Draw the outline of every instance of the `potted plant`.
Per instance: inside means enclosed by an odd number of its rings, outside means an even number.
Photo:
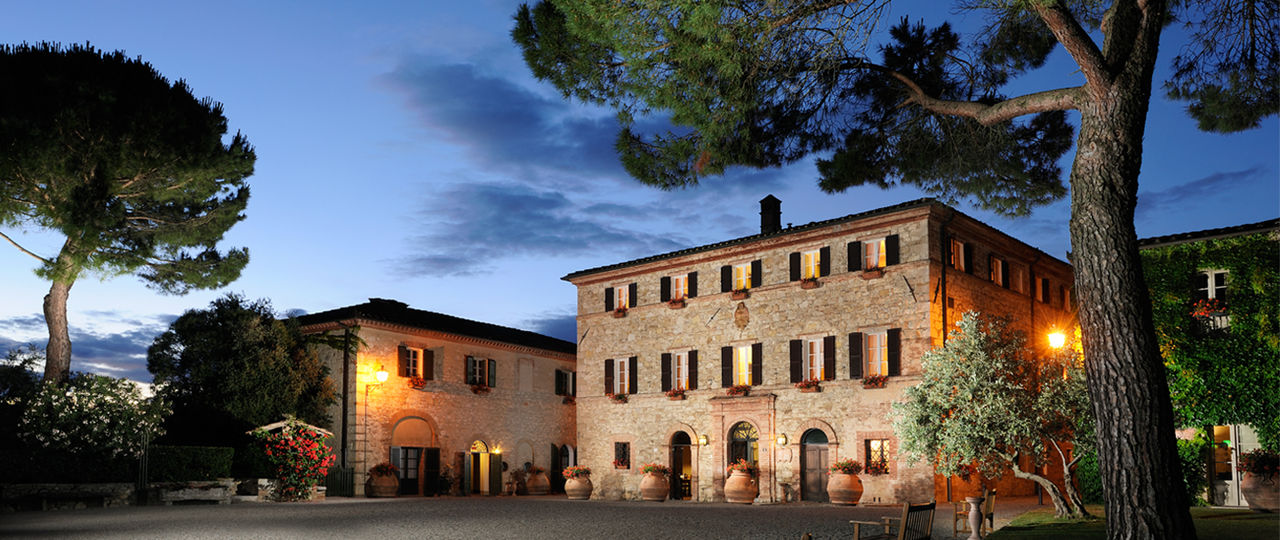
[[[857,503],[863,492],[862,484],[857,475],[862,471],[862,465],[851,459],[845,459],[834,462],[829,468],[829,480],[827,486],[827,491],[831,504],[852,505]]]
[[[803,278],[800,280],[801,288],[804,289],[813,289],[819,287],[820,283],[817,277],[809,277],[807,278]]]
[[[746,300],[749,296],[749,289],[745,288],[740,289],[736,289],[731,292],[731,300]]]
[[[1277,475],[1280,470],[1280,454],[1273,450],[1267,449],[1258,449],[1242,454],[1238,467],[1243,476],[1240,486],[1241,492],[1248,504],[1249,508],[1256,511],[1273,512],[1280,511],[1280,487],[1277,483]]]
[[[678,309],[686,307],[686,299],[682,297],[680,298],[673,298],[667,302],[670,309]]]
[[[1225,309],[1222,303],[1217,298],[1208,298],[1199,300],[1193,304],[1190,316],[1197,318],[1208,318],[1223,313]]]
[[[732,503],[751,504],[759,493],[756,477],[759,468],[754,464],[743,459],[740,459],[727,467],[728,477],[725,481],[724,490],[726,501]]]
[[[408,383],[411,388],[418,390],[425,388],[427,381],[426,379],[418,376],[413,377],[409,378]]]
[[[608,397],[612,402],[617,403],[623,404],[628,402],[627,394],[622,394],[606,393],[606,397]]]
[[[821,391],[820,381],[816,379],[807,379],[794,384],[794,387],[798,389],[802,392],[809,393]]]
[[[626,316],[629,308],[625,307],[619,307],[613,311],[613,318],[622,318]]]
[[[399,488],[398,468],[388,462],[382,462],[369,469],[368,474],[368,478],[365,485],[365,493],[367,497],[394,497],[398,494]]]
[[[490,392],[490,387],[484,384],[473,384],[470,388],[473,393],[478,395],[481,394],[486,394]]]
[[[859,276],[867,280],[879,278],[883,276],[884,267],[880,267],[876,267],[868,268],[864,270]]]
[[[573,500],[588,500],[593,489],[593,485],[590,479],[591,470],[587,467],[577,466],[569,466],[562,471],[562,475],[565,479],[565,491],[568,499]]]
[[[545,469],[538,466],[532,466],[528,471],[528,477],[526,481],[527,490],[529,495],[545,495],[549,493],[550,487],[549,479],[545,473]]]
[[[730,396],[747,396],[750,390],[750,385],[744,384],[740,384],[731,386],[726,389],[726,394]]]
[[[869,375],[871,376],[864,377],[862,381],[863,388],[872,389],[884,388],[887,382],[888,378],[886,375]]]
[[[663,465],[654,463],[650,463],[644,465],[640,471],[645,474],[640,483],[640,488],[642,500],[648,501],[661,502],[665,500],[670,490],[668,478],[671,469]]]
[[[684,400],[686,397],[686,390],[681,388],[674,388],[665,392],[665,394],[669,399],[674,400]]]
[[[887,462],[882,460],[878,460],[876,461],[869,461],[862,470],[866,475],[876,476],[884,475],[888,474],[888,469]]]

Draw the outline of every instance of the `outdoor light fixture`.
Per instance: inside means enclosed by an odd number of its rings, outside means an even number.
[[[1066,337],[1062,332],[1055,331],[1048,335],[1049,344],[1052,348],[1057,349],[1061,348],[1065,345],[1065,341]]]
[[[493,453],[496,454],[501,454],[502,452],[501,448],[499,446],[495,446],[493,450]]]
[[[387,371],[386,372],[380,364],[374,374],[377,384],[381,384],[387,381],[389,375]]]
[[[698,436],[698,441],[699,445],[704,446],[708,445],[708,437],[704,434]]]
[[[786,446],[788,440],[786,434],[778,434],[776,440],[778,446]]]

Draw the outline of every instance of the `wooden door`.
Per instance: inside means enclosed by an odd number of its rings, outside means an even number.
[[[806,501],[823,502],[828,502],[829,498],[826,490],[828,459],[828,441],[824,433],[819,430],[809,430],[802,439],[801,450],[801,499]]]
[[[421,461],[422,491],[423,495],[434,496],[442,489],[439,484],[440,470],[440,448],[424,448]]]

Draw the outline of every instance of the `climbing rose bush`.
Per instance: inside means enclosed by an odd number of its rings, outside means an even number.
[[[336,458],[325,443],[327,436],[290,417],[279,431],[270,432],[260,429],[254,431],[254,436],[263,443],[266,456],[276,471],[276,488],[274,492],[275,498],[282,501],[309,500],[313,487],[323,480],[328,470],[333,464]]]
[[[44,384],[30,399],[18,426],[19,435],[26,443],[38,448],[75,454],[93,454],[112,458],[139,457],[146,442],[163,434],[162,422],[171,412],[169,405],[159,398],[144,398],[138,385],[132,381],[85,373],[74,373],[67,382],[60,384]]]

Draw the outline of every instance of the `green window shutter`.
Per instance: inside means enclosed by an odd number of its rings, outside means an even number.
[[[665,276],[660,278],[660,302],[668,302],[671,298],[671,277]]]
[[[758,385],[762,384],[762,371],[763,353],[762,343],[755,343],[751,345],[752,355],[752,385]]]
[[[751,264],[751,279],[752,287],[760,287],[762,284],[763,271],[762,270],[762,264],[761,260],[754,260]]]
[[[636,307],[637,303],[638,289],[637,283],[633,282],[628,285],[628,306],[626,307],[632,308]]]
[[[849,272],[854,272],[861,271],[863,262],[862,245],[860,241],[856,241],[847,243],[847,268]]]
[[[633,394],[637,393],[637,387],[638,377],[637,373],[638,357],[633,356],[628,359],[628,393]]]
[[[661,353],[661,375],[662,385],[661,387],[663,392],[669,391],[673,387],[672,380],[672,362],[673,358],[670,353]]]
[[[614,289],[611,287],[606,287],[604,294],[605,311],[608,312],[614,311]]]
[[[900,351],[901,329],[897,328],[892,328],[887,331],[887,349],[888,371],[890,376],[898,376],[901,374],[900,365]]]
[[[697,367],[698,354],[698,350],[690,350],[687,357],[688,361],[688,389],[697,389],[697,381],[698,365]]]
[[[728,265],[721,266],[721,292],[724,293],[731,292],[733,285],[733,273],[732,266]]]
[[[488,359],[486,372],[487,378],[487,386],[492,387],[496,387],[496,361],[493,359]]]
[[[854,332],[849,334],[849,341],[850,375],[850,379],[860,379],[863,375],[863,359],[862,342],[863,334],[860,332]]]
[[[823,352],[824,356],[823,363],[823,380],[835,380],[835,355],[836,340],[835,336],[827,336],[823,338]]]
[[[900,264],[900,258],[899,235],[888,235],[885,239],[886,262],[886,266],[895,265]]]
[[[470,356],[466,356],[464,359],[465,365],[465,380],[466,384],[477,384],[478,376],[475,372],[475,366],[474,357]]]
[[[722,347],[722,387],[728,387],[733,386],[733,347]]]
[[[819,253],[819,276],[828,276],[831,272],[831,266],[830,262],[831,256],[831,250],[829,246],[820,248]]]
[[[794,282],[801,280],[801,254],[798,252],[791,252],[789,255],[789,280]]]
[[[802,340],[796,339],[790,341],[790,383],[796,383],[803,380],[804,352],[804,345]]]
[[[688,297],[692,298],[697,296],[697,280],[698,272],[689,272],[687,279],[688,287]]]
[[[604,389],[605,387],[604,393],[607,394],[612,393],[614,389],[614,363],[613,359],[606,359],[604,362]]]

